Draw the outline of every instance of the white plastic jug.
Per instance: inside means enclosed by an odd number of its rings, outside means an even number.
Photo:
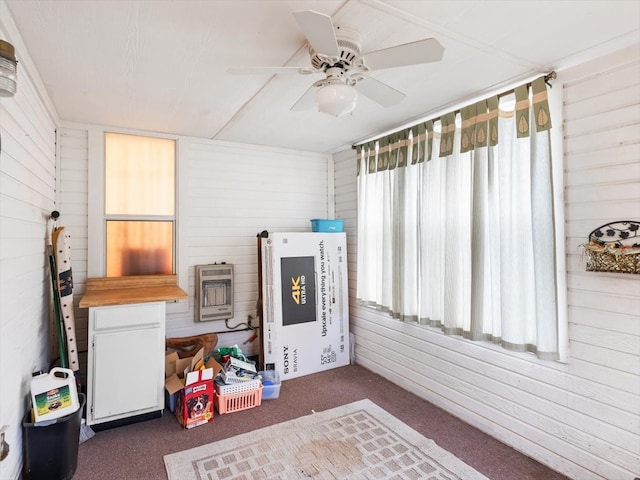
[[[76,412],[79,407],[79,403],[76,386],[76,381],[72,370],[56,367],[48,373],[43,373],[32,378],[31,383],[31,393],[34,416],[34,422],[40,422],[55,419]]]

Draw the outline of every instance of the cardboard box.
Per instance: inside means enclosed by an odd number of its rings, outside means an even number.
[[[169,396],[170,410],[173,405],[173,412],[182,426],[188,429],[213,421],[214,411],[214,395],[213,380],[222,368],[214,359],[210,359],[205,366],[203,356],[205,351],[201,349],[192,357],[180,359],[175,351],[165,355],[165,388]]]
[[[346,234],[342,232],[333,233],[281,232],[269,234],[268,238],[261,237],[263,317],[261,326],[262,330],[264,370],[278,371],[281,381],[350,364],[348,274]]]

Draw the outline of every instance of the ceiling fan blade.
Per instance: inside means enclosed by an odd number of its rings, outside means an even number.
[[[439,61],[443,58],[444,48],[436,39],[431,38],[422,40],[362,54],[353,61],[359,65],[364,64],[370,71],[403,66],[435,62]]]
[[[308,110],[316,107],[315,100],[316,87],[313,84],[298,100],[290,109],[292,111],[299,111]]]
[[[303,32],[312,48],[318,53],[328,56],[335,57],[339,57],[339,51],[333,24],[330,16],[310,10],[305,11],[294,11],[292,14]]]
[[[377,80],[371,77],[363,77],[365,78],[353,85],[356,90],[382,106],[387,108],[399,104],[404,99],[406,95],[384,83]]]
[[[228,73],[235,74],[291,74],[295,73],[302,74],[307,74],[318,73],[311,67],[252,67],[234,66],[227,69]]]

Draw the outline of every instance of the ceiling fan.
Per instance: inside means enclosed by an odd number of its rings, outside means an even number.
[[[323,73],[325,78],[315,82],[290,110],[296,111],[311,108],[314,100],[319,111],[336,116],[340,116],[352,112],[356,106],[359,92],[384,107],[390,107],[399,103],[404,99],[405,94],[367,75],[368,73],[376,70],[441,61],[444,49],[437,40],[430,38],[366,53],[361,53],[361,36],[358,31],[345,27],[334,27],[330,16],[311,10],[291,12],[308,41],[311,65],[307,67],[231,67],[228,72],[237,74],[258,73],[287,74],[292,73],[306,74]]]

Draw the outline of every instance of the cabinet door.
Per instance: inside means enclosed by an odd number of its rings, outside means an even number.
[[[159,357],[159,347],[164,341],[162,330],[159,326],[131,330],[97,333],[94,337],[94,346],[93,419],[98,420],[104,418],[117,416],[122,417],[136,414],[139,410],[162,409],[162,382],[164,365]]]

